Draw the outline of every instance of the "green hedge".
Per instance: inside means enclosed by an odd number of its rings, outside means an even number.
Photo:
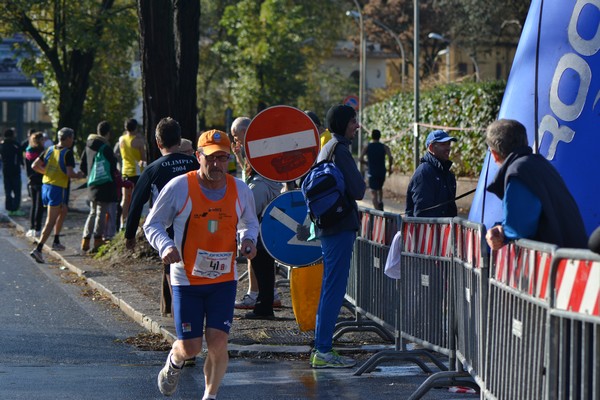
[[[449,130],[450,134],[459,140],[452,145],[451,158],[454,163],[453,171],[457,176],[478,177],[487,148],[484,141],[485,127],[497,118],[505,88],[506,82],[502,81],[452,84],[437,87],[420,93],[420,123],[441,126],[459,128],[465,130]],[[389,99],[367,107],[363,116],[363,125],[367,130],[378,129],[382,132],[382,141],[390,146],[394,157],[395,170],[403,173],[412,174],[414,154],[413,145],[414,97],[412,93],[399,93]],[[420,155],[425,152],[425,138],[430,131],[436,129],[421,126],[419,130],[420,140]]]

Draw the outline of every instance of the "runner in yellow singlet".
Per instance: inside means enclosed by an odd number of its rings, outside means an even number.
[[[146,163],[146,147],[144,137],[138,133],[138,124],[136,120],[132,118],[125,122],[125,131],[119,139],[119,147],[122,160],[122,167],[121,171],[124,181],[128,181],[131,183],[124,186],[122,190],[122,198],[121,205],[122,209],[121,218],[121,228],[124,229],[129,211],[133,189]]]
[[[47,218],[39,240],[36,247],[30,254],[39,264],[45,262],[42,252],[43,246],[54,230],[55,235],[52,250],[66,250],[59,240],[62,226],[67,214],[68,209],[67,190],[70,178],[82,178],[84,174],[80,171],[75,172],[75,160],[71,149],[74,139],[74,131],[70,128],[64,127],[58,133],[59,144],[50,147],[35,160],[32,165],[33,170],[43,175],[42,196],[43,203],[47,208]]]

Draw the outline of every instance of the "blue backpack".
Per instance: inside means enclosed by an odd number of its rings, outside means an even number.
[[[331,227],[343,217],[349,213],[353,208],[346,194],[344,178],[342,173],[332,160],[335,149],[338,143],[336,142],[332,148],[327,158],[311,167],[304,179],[301,188],[307,207],[308,213],[311,219],[319,228],[323,229]]]

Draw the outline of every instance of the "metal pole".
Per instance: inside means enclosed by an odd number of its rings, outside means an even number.
[[[419,0],[414,0],[414,77],[414,133],[413,131],[414,139],[414,169],[416,170],[419,164],[420,159],[419,148],[419,128],[418,124],[420,119],[419,112],[419,29]]]
[[[387,31],[392,35],[396,42],[401,52],[402,64],[401,69],[402,67],[401,76],[401,88],[404,89],[405,77],[405,53],[404,48],[400,40],[398,35],[389,27],[383,23],[377,20],[373,19],[372,19],[374,23]]]
[[[480,81],[480,77],[479,68],[478,64],[473,56],[469,54],[469,57],[472,63],[473,63],[475,74],[475,81],[478,82]]]
[[[366,47],[364,35],[364,24],[362,12],[359,4],[357,0],[353,0],[358,12],[360,31],[360,49],[359,72],[359,104],[358,121],[360,125],[357,144],[358,150],[358,154],[360,154],[362,150],[362,135],[363,129],[362,125],[363,121],[363,111],[365,103],[365,92],[366,84],[365,86],[366,76],[365,78],[366,70]]]
[[[446,54],[446,72],[447,82],[445,83],[450,83],[451,76],[450,76],[451,74],[450,69],[451,71],[450,64],[450,46],[448,45],[446,49],[447,53]]]

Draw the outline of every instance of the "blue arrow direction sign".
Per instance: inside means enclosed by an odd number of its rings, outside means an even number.
[[[273,258],[284,264],[292,266],[304,266],[312,264],[320,260],[322,256],[320,240],[306,241],[310,235],[310,221],[303,195],[300,190],[292,190],[284,193],[275,198],[264,210],[260,228],[261,239],[266,249]]]

